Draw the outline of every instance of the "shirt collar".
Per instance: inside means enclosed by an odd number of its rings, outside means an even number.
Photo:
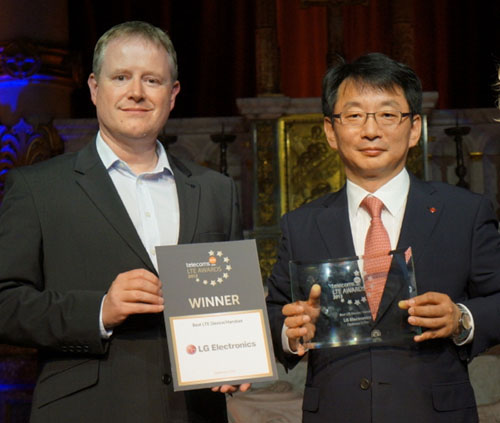
[[[349,214],[351,218],[357,215],[361,202],[366,196],[370,194],[377,197],[383,202],[385,207],[391,215],[395,216],[398,212],[405,204],[409,190],[410,182],[408,171],[404,167],[403,170],[396,176],[376,191],[371,193],[347,179],[346,185],[348,202]]]
[[[96,137],[96,148],[100,158],[108,172],[119,164],[124,164],[131,173],[131,171],[127,163],[120,159],[102,138],[100,131],[99,131]],[[166,152],[162,144],[157,139],[156,144],[156,152],[158,156],[158,160],[155,169],[146,173],[151,175],[163,173],[166,169],[173,176],[173,172],[167,157]]]

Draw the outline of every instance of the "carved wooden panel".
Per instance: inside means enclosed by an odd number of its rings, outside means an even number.
[[[63,142],[54,127],[50,125],[41,124],[34,127],[22,119],[18,123],[10,128],[0,125],[0,203],[3,197],[3,193],[6,175],[10,169],[17,167],[36,163],[47,159],[63,152],[64,148]]]

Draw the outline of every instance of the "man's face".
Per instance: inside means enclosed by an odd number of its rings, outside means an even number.
[[[398,174],[404,167],[409,148],[415,146],[420,138],[421,126],[421,119],[419,115],[412,117],[403,117],[401,123],[390,127],[382,126],[375,121],[374,116],[370,115],[364,124],[358,127],[352,127],[342,123],[337,119],[325,118],[324,126],[327,139],[331,147],[338,151],[345,166],[346,176],[353,182],[370,191],[374,191]],[[409,106],[402,89],[398,86],[388,91],[364,85],[352,80],[347,79],[339,86],[337,102],[334,107],[334,114],[350,112],[365,112],[372,113],[380,111],[393,111],[406,113],[410,111]]]
[[[106,47],[99,76],[91,74],[88,81],[92,100],[96,107],[100,130],[105,141],[121,145],[137,145],[139,141],[153,142],[161,130],[174,106],[176,96],[180,89],[179,81],[171,81],[170,65],[166,51],[160,46],[139,37],[127,37],[113,40]]]

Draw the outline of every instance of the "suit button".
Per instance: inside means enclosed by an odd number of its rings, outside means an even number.
[[[171,383],[172,381],[172,379],[170,375],[168,374],[164,374],[162,377],[162,382],[167,385]]]
[[[360,386],[362,390],[366,390],[370,388],[371,382],[366,378],[362,378],[360,382]]]

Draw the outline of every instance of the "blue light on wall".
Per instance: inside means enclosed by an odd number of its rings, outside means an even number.
[[[0,393],[4,392],[17,391],[24,391],[33,390],[35,385],[33,384],[1,384],[0,382]]]
[[[28,78],[19,79],[4,75],[0,76],[0,107],[8,107],[14,114],[17,110],[19,97],[28,86],[38,84],[50,82],[54,81],[56,79],[52,76],[36,74]]]

